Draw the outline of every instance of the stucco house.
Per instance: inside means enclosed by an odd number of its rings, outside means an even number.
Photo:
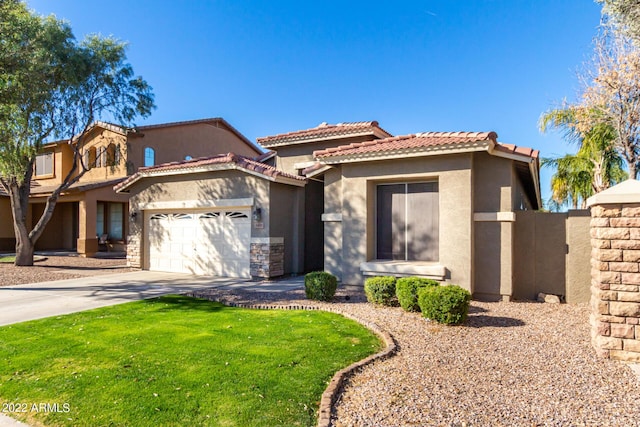
[[[91,256],[104,247],[100,243],[117,250],[124,250],[129,225],[128,216],[128,195],[114,192],[113,186],[132,174],[141,167],[222,153],[232,150],[242,155],[255,156],[263,152],[222,118],[205,119],[126,128],[103,122],[95,123],[86,136],[82,150],[83,162],[91,168],[80,180],[61,194],[53,216],[36,245],[36,250],[51,249],[77,250],[80,255]],[[69,141],[57,141],[45,145],[36,160],[27,220],[27,224],[34,226],[43,212],[46,199],[61,182],[72,168],[74,159],[72,146]],[[0,191],[0,217],[8,219],[0,222],[0,250],[14,250],[15,243],[9,198]]]
[[[481,298],[509,298],[513,293],[515,211],[540,209],[538,151],[499,142],[495,132],[429,132],[394,137],[374,122],[323,124],[310,129],[260,138],[256,141],[269,152],[255,156],[235,152],[143,168],[114,187],[118,194],[129,196],[129,264],[147,269],[249,277],[270,277],[324,269],[338,276],[343,283],[360,284],[367,275],[420,275],[459,284]]]

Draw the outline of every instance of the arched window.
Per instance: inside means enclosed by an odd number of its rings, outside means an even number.
[[[145,167],[152,166],[155,164],[155,151],[154,149],[150,147],[146,147],[144,151],[144,165]]]

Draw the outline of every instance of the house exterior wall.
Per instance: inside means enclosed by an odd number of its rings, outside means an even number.
[[[232,132],[223,128],[207,123],[189,124],[148,129],[143,129],[140,134],[130,134],[128,141],[128,154],[127,163],[131,174],[144,165],[144,149],[149,146],[155,150],[155,164],[184,160],[187,155],[193,158],[205,157],[232,152],[241,155],[252,157],[261,154]]]
[[[305,240],[304,229],[304,188],[276,183],[270,183],[269,195],[270,201],[269,209],[270,215],[270,223],[269,228],[271,237],[282,237],[284,240],[284,274],[289,274],[293,273],[298,274],[304,272],[304,244]]]
[[[341,272],[342,283],[353,284],[363,284],[363,277],[360,271],[360,263],[375,259],[375,185],[383,183],[437,180],[439,185],[439,207],[440,211],[439,228],[439,263],[447,268],[447,280],[472,291],[472,202],[472,156],[468,154],[436,156],[427,158],[415,158],[357,163],[346,163],[325,175],[325,209],[340,210],[342,217],[340,231],[336,232],[334,224],[325,222],[325,245],[328,237],[335,239],[341,235],[341,250],[338,243],[325,249],[325,269],[332,271],[336,260],[328,258],[338,252],[341,260],[339,268],[335,270]],[[340,173],[340,181],[336,180],[335,173]],[[336,203],[339,198],[341,206]]]
[[[46,146],[43,150],[43,152],[54,152],[53,168],[54,172],[52,175],[38,176],[33,175],[33,182],[38,185],[47,186],[60,184],[72,167],[73,159],[73,149],[67,144],[62,143],[58,144],[53,144]]]
[[[513,217],[497,213],[511,213],[513,209],[513,187],[517,184],[513,166],[513,161],[483,153],[473,153],[473,195],[474,217],[474,259],[473,263],[474,285],[474,297],[481,299],[496,300],[507,298],[512,294],[513,278]]]
[[[277,152],[275,162],[275,166],[279,169],[291,174],[298,174],[298,170],[294,168],[295,163],[310,162],[314,162],[313,151],[347,145],[352,143],[368,141],[376,138],[372,136],[355,137],[313,142],[270,148]]]
[[[77,205],[73,203],[58,203],[50,220],[36,244],[36,250],[45,250],[58,249],[73,250],[77,243],[74,239],[75,233],[73,229],[74,225],[77,227]],[[33,228],[43,213],[46,204],[40,203],[38,204],[32,204],[32,221],[31,228]],[[74,214],[76,218],[74,221]]]
[[[341,279],[342,277],[343,256],[342,251],[342,190],[341,167],[339,166],[326,172],[324,179],[324,211],[323,215],[324,231],[324,270],[330,273]]]
[[[13,219],[9,197],[0,197],[0,212],[2,215],[2,221],[0,221],[0,251],[14,251],[16,242],[13,227]]]
[[[87,137],[87,141],[81,151],[83,155],[87,150],[94,149],[98,152],[101,150],[106,150],[111,143],[120,150],[120,160],[118,164],[110,164],[98,166],[92,166],[82,177],[79,182],[91,182],[105,180],[109,180],[127,176],[127,169],[126,165],[127,151],[126,136],[107,129],[96,127]],[[78,168],[79,172],[82,169]]]

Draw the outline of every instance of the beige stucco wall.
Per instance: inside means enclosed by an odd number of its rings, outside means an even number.
[[[474,283],[474,297],[482,299],[497,300],[512,294],[513,278],[513,221],[497,218],[490,220],[474,220],[474,261],[473,265]],[[485,214],[495,214],[499,212],[513,212],[515,188],[517,179],[513,167],[513,160],[497,157],[482,152],[473,154],[473,189],[474,213]]]
[[[56,185],[62,182],[66,175],[71,169],[73,160],[73,149],[66,144],[57,144],[54,146],[49,146],[42,151],[45,152],[54,152],[54,174],[41,177],[33,176],[33,183],[36,185],[48,186],[52,185]]]
[[[299,144],[294,144],[286,146],[269,148],[276,151],[277,155],[275,159],[275,164],[278,169],[297,175],[299,171],[294,168],[295,163],[314,162],[313,153],[315,151],[370,140],[375,138],[372,136],[356,137],[337,139]]]
[[[569,211],[568,215],[566,231],[566,239],[568,250],[566,261],[566,303],[584,303],[589,302],[591,296],[590,287],[591,281],[590,262],[591,254],[590,221],[591,219],[589,210],[582,210],[578,211]]]
[[[144,166],[144,149],[149,146],[155,149],[155,164],[184,160],[187,155],[193,158],[204,157],[209,157],[219,154],[225,154],[230,152],[251,157],[260,154],[244,141],[228,130],[206,123],[197,123],[174,126],[161,127],[153,129],[145,129],[139,134],[130,134],[128,142],[128,159],[130,171],[135,171],[140,167]]]
[[[129,219],[129,240],[139,242],[142,249],[142,266],[148,268],[147,243],[144,239],[144,217],[150,214],[152,210],[144,210],[146,204],[168,202],[174,205],[184,202],[189,202],[189,211],[194,206],[204,208],[214,206],[217,200],[253,198],[253,207],[261,207],[263,228],[256,228],[256,223],[252,221],[252,238],[283,237],[285,241],[285,274],[296,273],[304,254],[299,247],[304,241],[297,228],[304,225],[303,220],[294,218],[301,213],[292,207],[299,205],[304,209],[304,194],[302,188],[276,183],[238,171],[220,171],[215,172],[142,179],[130,188],[130,212],[139,212],[136,219]],[[180,211],[177,207],[155,209],[159,210]]]
[[[342,261],[337,271],[341,270],[342,282],[349,284],[363,284],[363,279],[360,269],[360,264],[375,258],[375,186],[380,183],[437,180],[439,184],[440,233],[439,238],[439,263],[447,268],[449,281],[471,290],[473,285],[471,275],[472,251],[472,177],[471,173],[472,157],[468,154],[409,159],[343,164],[337,171],[331,171],[325,175],[325,209],[340,210],[343,222],[339,223],[325,223],[325,268],[331,271],[336,261],[332,257],[340,252]],[[342,224],[338,233],[334,227]],[[335,179],[339,172],[341,180]],[[342,200],[339,208],[337,200]],[[341,236],[341,241],[334,241]]]
[[[79,182],[88,182],[113,179],[127,175],[126,161],[127,157],[126,136],[107,129],[96,127],[86,138],[86,142],[80,151],[84,157],[84,152],[94,147],[97,151],[101,149],[106,149],[111,143],[116,147],[120,146],[120,162],[117,164],[98,167],[93,167],[84,174]]]
[[[568,303],[581,303],[588,302],[590,297],[590,268],[591,244],[589,232],[590,215],[588,211],[570,211],[566,213],[557,213],[526,211],[517,212],[514,242],[514,299],[535,299],[539,292],[563,296]]]
[[[338,221],[330,221],[324,220],[324,269],[342,280],[342,268],[343,264],[342,247],[342,222]],[[337,215],[342,215],[342,191],[341,166],[331,169],[324,174],[324,214]]]
[[[305,240],[304,231],[304,188],[275,183],[271,183],[269,192],[270,204],[269,212],[270,216],[269,232],[271,237],[284,237],[285,249],[284,268],[285,274],[294,273],[302,273],[304,270],[304,244]]]

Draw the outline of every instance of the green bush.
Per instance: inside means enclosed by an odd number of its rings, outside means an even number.
[[[450,324],[460,324],[464,322],[467,316],[471,298],[471,294],[467,291],[456,285],[446,285],[448,286],[429,287],[423,288],[418,291],[418,301],[423,316],[439,323]]]
[[[305,275],[305,293],[307,298],[310,299],[322,301],[331,301],[337,288],[337,278],[331,274],[323,271],[319,271],[315,272],[312,272]]]
[[[418,290],[425,287],[435,286],[439,286],[439,282],[435,280],[417,277],[405,277],[397,280],[396,285],[396,296],[401,307],[406,311],[419,312],[420,308],[418,304]]]
[[[392,276],[380,276],[378,277],[372,277],[365,280],[365,292],[368,302],[389,306],[398,306],[395,294],[396,279]]]

